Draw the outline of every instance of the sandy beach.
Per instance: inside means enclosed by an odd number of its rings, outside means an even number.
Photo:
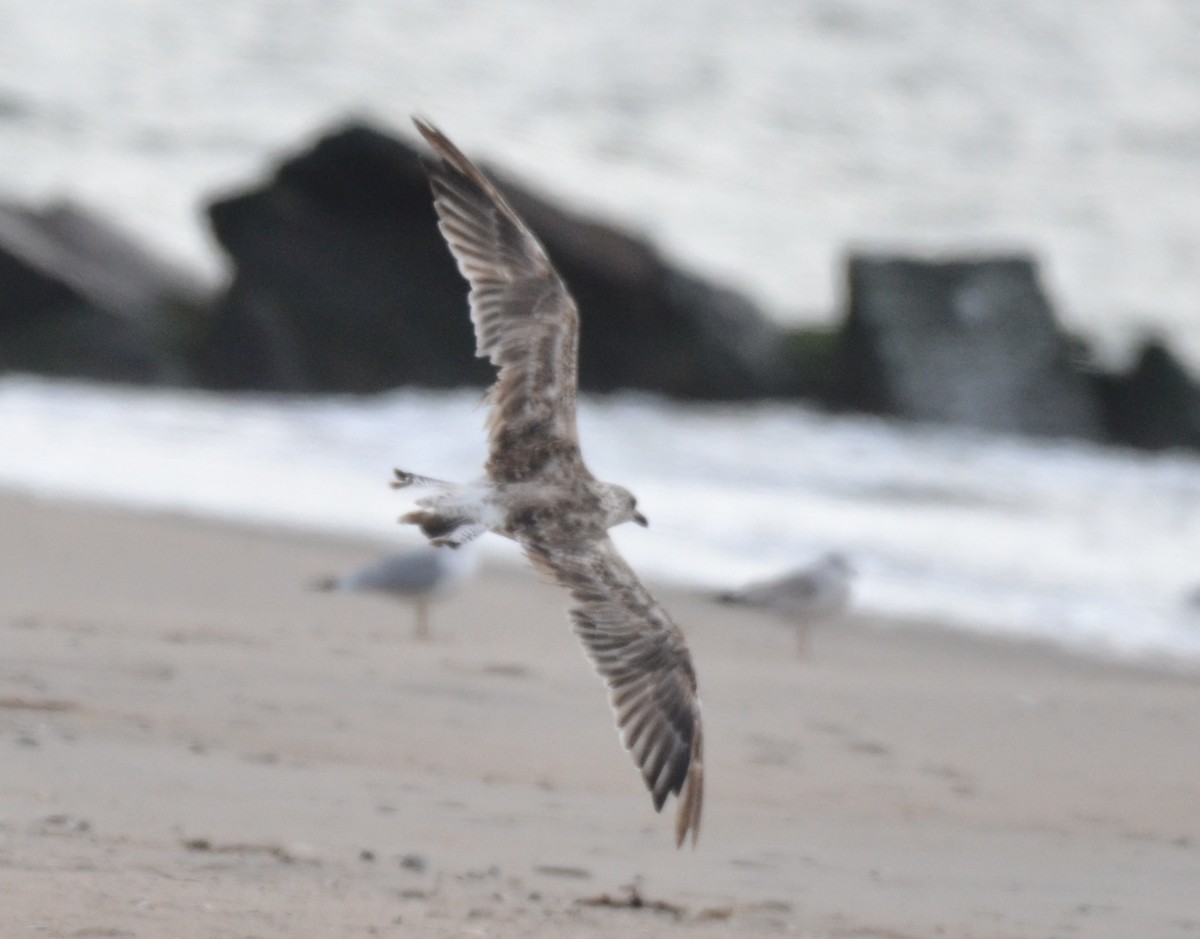
[[[372,560],[384,545],[47,501],[0,493],[0,937],[597,936],[1012,937],[1200,937],[1200,676],[1075,658],[1045,649],[856,619],[815,634],[809,661],[796,661],[791,632],[768,618],[667,589],[656,591],[690,637],[705,707],[708,786],[704,827],[696,850],[673,848],[671,815],[656,816],[631,761],[618,744],[604,693],[565,621],[565,596],[522,567],[487,567],[471,587],[433,610],[431,643],[411,639],[411,609],[382,597],[312,593],[310,579]]]

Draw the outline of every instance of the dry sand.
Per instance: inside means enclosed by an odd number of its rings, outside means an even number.
[[[670,817],[655,816],[630,759],[619,749],[603,692],[564,621],[564,596],[522,569],[489,569],[466,593],[434,610],[432,643],[413,642],[410,610],[380,597],[309,593],[307,579],[372,559],[378,545],[33,500],[0,494],[0,937],[704,936],[911,937],[1200,937],[1200,680],[1192,675],[1075,660],[1047,650],[855,621],[819,632],[809,662],[795,661],[791,632],[766,619],[665,590],[660,593],[692,640],[706,711],[708,802],[699,848],[675,851]]]

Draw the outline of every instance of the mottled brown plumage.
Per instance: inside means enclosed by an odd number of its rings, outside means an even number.
[[[466,487],[397,472],[396,487],[418,484],[436,489],[402,520],[419,525],[433,543],[458,546],[488,530],[516,540],[540,571],[569,590],[575,602],[570,614],[576,632],[608,688],[622,740],[639,767],[658,810],[670,795],[677,795],[676,844],[698,836],[703,796],[702,724],[694,669],[681,631],[640,582],[607,536],[607,529],[628,520],[646,524],[628,490],[594,479],[581,458],[576,423],[578,313],[574,302],[538,241],[492,184],[444,134],[418,118],[414,122],[437,156],[426,163],[441,230],[470,287],[469,300],[479,354],[498,366],[498,378],[489,393],[489,450],[484,480]]]
[[[417,119],[416,125],[440,158],[426,163],[442,233],[471,288],[468,297],[479,357],[487,357],[500,371],[490,393],[488,476],[497,482],[517,482],[550,476],[556,479],[587,472],[580,457],[576,424],[578,317],[575,303],[538,242],[487,178],[439,130]]]

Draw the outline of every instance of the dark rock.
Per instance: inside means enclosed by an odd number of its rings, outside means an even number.
[[[209,211],[215,234],[236,265],[235,278],[217,316],[203,359],[207,380],[218,387],[293,390],[371,392],[411,382],[435,387],[486,381],[487,370],[472,359],[473,339],[466,311],[465,288],[436,229],[427,183],[414,151],[366,127],[352,127],[319,141],[312,150],[283,164],[268,186],[213,203]],[[454,357],[440,354],[446,347],[459,351]]]
[[[206,376],[215,386],[370,392],[407,384],[439,387],[491,382],[491,368],[473,358],[474,342],[466,307],[466,288],[436,227],[428,184],[415,148],[364,125],[351,125],[321,139],[308,151],[284,163],[265,187],[214,202],[209,212],[217,238],[233,260],[237,271],[205,351]],[[582,310],[580,384],[590,390],[636,388],[702,398],[751,397],[775,392],[786,384],[786,363],[778,347],[779,331],[765,322],[745,299],[669,267],[650,245],[608,227],[572,216],[500,178],[499,185],[544,244]]]
[[[848,405],[917,420],[955,424],[1002,432],[1101,439],[1103,433],[1098,406],[1087,380],[1071,366],[1067,339],[1058,331],[1049,305],[1038,284],[1036,263],[1025,256],[931,261],[904,257],[859,255],[849,261],[849,313],[843,337],[843,381]]]
[[[783,330],[768,322],[747,298],[667,264],[653,247],[618,230],[565,213],[545,201],[500,180],[506,195],[542,242],[575,297],[581,311],[580,382],[585,390],[602,391],[630,388],[696,399],[731,399],[761,397],[785,392],[790,377],[782,343]]]
[[[848,404],[841,367],[842,331],[832,327],[801,327],[789,330],[784,334],[782,351],[790,379],[785,391],[786,396],[808,399],[833,408],[845,408]]]
[[[1200,448],[1200,387],[1166,346],[1158,339],[1143,344],[1135,365],[1126,374],[1098,376],[1097,381],[1106,430],[1113,441],[1147,449],[1181,447]]]
[[[220,390],[237,390],[298,392],[307,389],[303,352],[299,336],[279,310],[270,292],[258,290],[241,278],[235,278],[227,292],[218,302],[208,333],[197,354],[197,368],[204,386]]]
[[[142,383],[187,381],[188,344],[198,329],[206,299],[198,282],[175,267],[147,253],[128,236],[90,212],[66,202],[37,210],[0,202],[0,371],[17,370],[72,377]]]

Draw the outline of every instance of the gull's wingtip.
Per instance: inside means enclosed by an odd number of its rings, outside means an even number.
[[[442,152],[453,146],[447,137],[428,116],[420,113],[415,113],[410,116],[413,124],[426,142],[436,150]]]
[[[422,160],[428,171],[435,171],[430,175],[437,175],[436,170],[449,168],[457,175],[469,178],[474,184],[484,189],[493,199],[500,201],[499,194],[494,192],[491,185],[473,163],[446,134],[430,120],[419,113],[411,116],[413,123],[433,152],[435,160],[423,155]]]
[[[681,849],[690,832],[691,847],[695,849],[699,834],[703,803],[704,778],[703,765],[703,746],[701,728],[697,724],[696,735],[693,739],[691,763],[688,776],[678,802],[676,821],[676,848]]]

